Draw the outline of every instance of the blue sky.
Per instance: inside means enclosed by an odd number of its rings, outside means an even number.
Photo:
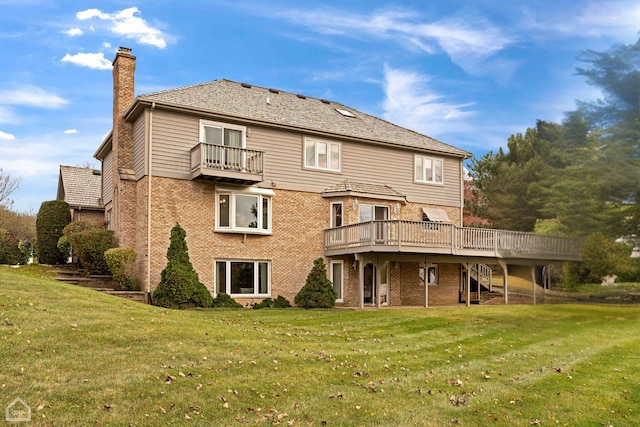
[[[635,0],[530,0],[367,1],[213,0],[189,1],[76,1],[0,0],[0,48],[3,60],[0,69],[0,168],[22,181],[14,195],[14,210],[37,212],[42,201],[55,199],[59,165],[100,165],[92,156],[111,127],[112,89],[111,62],[119,45],[129,47],[137,57],[136,95],[225,78],[336,101],[470,151],[477,156],[506,145],[508,136],[535,125],[537,119],[561,122],[564,112],[574,109],[576,100],[596,100],[601,94],[575,74],[578,53],[586,49],[604,51],[613,45],[635,43],[640,29],[640,4]]]

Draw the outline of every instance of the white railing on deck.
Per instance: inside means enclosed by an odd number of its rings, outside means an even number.
[[[383,220],[358,223],[325,230],[325,250],[345,250],[367,246],[386,246],[385,250],[393,251],[392,246],[396,247],[396,252],[411,252],[418,247],[422,253],[431,248],[434,252],[455,254],[475,252],[487,256],[529,256],[533,258],[544,257],[572,260],[580,259],[578,240],[571,238],[539,235],[531,233],[492,229],[459,227],[452,224],[433,222],[394,220]]]
[[[193,172],[199,169],[209,169],[230,171],[251,174],[263,174],[264,153],[260,151],[246,149],[205,143],[200,143],[191,149],[191,171]]]

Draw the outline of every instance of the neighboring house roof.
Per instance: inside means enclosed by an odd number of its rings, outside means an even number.
[[[57,195],[57,199],[66,201],[71,208],[100,209],[104,209],[101,198],[102,184],[100,171],[90,168],[84,168],[60,165],[60,171]]]
[[[176,108],[211,113],[232,118],[244,119],[269,124],[345,137],[384,143],[437,152],[465,158],[470,157],[470,153],[424,135],[335,102],[285,92],[222,79],[206,83],[143,95],[136,98],[126,115],[136,115],[139,107],[152,103],[160,104]]]
[[[404,202],[406,201],[406,196],[391,187],[387,185],[368,183],[357,182],[349,180],[345,180],[328,188],[322,192],[323,197],[350,196],[354,196],[374,198],[381,198],[389,200],[396,200]]]

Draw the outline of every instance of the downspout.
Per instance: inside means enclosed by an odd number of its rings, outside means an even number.
[[[153,114],[156,105],[154,101],[151,106],[149,117],[149,129],[148,136],[149,134],[148,149],[148,186],[147,209],[147,267],[146,282],[147,301],[151,303],[151,290],[150,292],[151,284],[150,280],[151,268],[151,217],[152,219],[151,210],[151,201],[152,179],[152,149],[153,133],[152,135],[153,127]]]
[[[460,221],[460,226],[464,228],[464,207],[465,199],[464,201],[465,193],[465,182],[464,165],[464,161],[461,161],[460,163],[461,185],[461,192],[460,203],[461,201],[460,216],[461,220]]]

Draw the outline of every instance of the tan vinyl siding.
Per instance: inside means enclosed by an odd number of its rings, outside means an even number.
[[[415,150],[354,142],[320,137],[323,140],[341,142],[341,172],[318,171],[303,168],[303,133],[250,125],[247,128],[247,148],[265,151],[264,181],[262,185],[282,189],[319,193],[331,186],[347,179],[355,181],[389,185],[406,196],[410,202],[459,207],[461,198],[460,173],[460,159],[436,156],[444,159],[444,185],[416,184],[413,178]],[[153,119],[153,161],[154,175],[190,180],[190,151],[199,141],[199,117],[156,110]]]
[[[103,159],[102,172],[102,190],[103,204],[105,205],[113,200],[113,195],[113,153],[111,152]]]
[[[183,179],[190,179],[190,150],[199,143],[199,118],[182,114],[173,114],[160,110],[155,110],[153,114],[153,167],[154,175]]]
[[[265,182],[270,185],[273,180],[277,188],[319,193],[331,186],[347,179],[355,181],[389,185],[406,196],[410,202],[460,207],[460,159],[435,156],[444,160],[444,185],[415,183],[413,175],[414,167],[414,151],[395,147],[388,147],[323,138],[327,140],[341,142],[341,172],[318,171],[303,168],[303,134],[273,130],[265,128],[251,127],[250,135],[247,139],[248,148],[265,151]]]
[[[133,140],[134,148],[134,168],[136,181],[140,179],[148,173],[146,161],[147,143],[146,134],[148,111],[145,111],[145,114],[140,115],[134,124],[134,136]]]

